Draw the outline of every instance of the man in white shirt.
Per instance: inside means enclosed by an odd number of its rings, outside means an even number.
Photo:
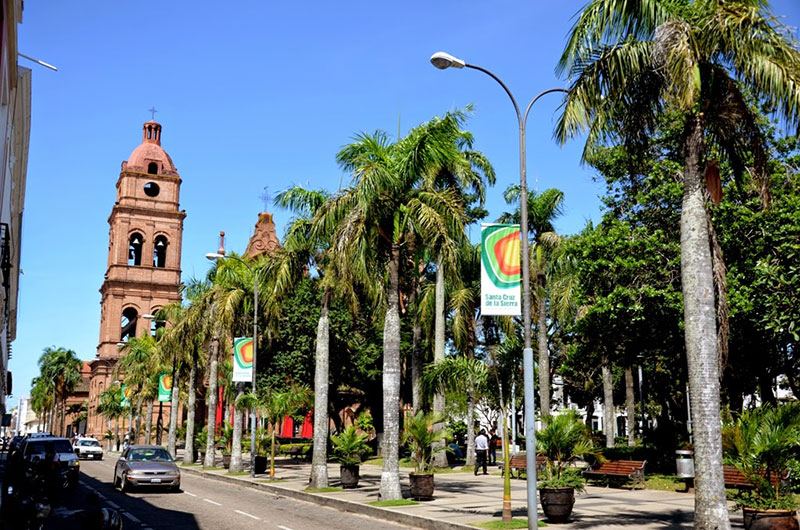
[[[485,429],[481,429],[479,434],[475,439],[476,461],[474,469],[474,475],[478,475],[478,469],[482,466],[484,475],[487,474],[487,456],[489,448],[489,441]]]

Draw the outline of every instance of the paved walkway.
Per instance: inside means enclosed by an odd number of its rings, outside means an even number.
[[[475,523],[501,519],[503,480],[498,473],[474,476],[469,470],[435,474],[435,499],[414,505],[389,508],[375,508],[367,503],[378,500],[381,467],[362,464],[360,484],[357,489],[320,493],[305,493],[310,473],[310,463],[287,459],[276,461],[276,481],[269,481],[267,476],[256,477],[228,475],[225,470],[202,471],[199,466],[183,468],[187,472],[205,475],[209,478],[267,490],[280,494],[386,519],[412,526],[440,530],[466,528]],[[577,495],[571,522],[563,525],[549,525],[565,529],[669,529],[692,528],[694,505],[694,495],[651,490],[634,490],[588,486],[586,492]],[[526,517],[526,480],[512,479],[512,510],[514,517]],[[339,464],[328,464],[330,486],[339,486]],[[731,512],[732,528],[743,528],[741,511]],[[408,468],[401,468],[401,482],[405,496],[408,496]],[[539,517],[544,519],[540,508]]]

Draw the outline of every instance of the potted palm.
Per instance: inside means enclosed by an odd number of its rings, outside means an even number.
[[[433,425],[442,422],[441,414],[419,412],[415,415],[406,416],[404,436],[411,452],[411,458],[415,465],[415,471],[409,474],[411,497],[415,499],[432,499],[435,485],[432,464],[434,453],[445,450],[445,441],[450,437],[446,430],[434,430]],[[438,449],[434,450],[434,444],[438,444]]]
[[[368,435],[358,433],[355,425],[351,425],[343,430],[341,434],[331,436],[331,440],[335,457],[340,463],[340,470],[341,484],[343,488],[353,488],[357,487],[359,479],[359,468],[363,457],[371,451],[370,447],[367,444]]]
[[[737,468],[754,486],[752,490],[740,491],[736,496],[737,504],[743,508],[745,528],[749,530],[798,530],[797,510],[798,503],[790,488],[780,482],[787,470],[797,465],[800,460],[800,403],[795,402],[776,407],[766,405],[743,413],[734,421],[728,421],[723,427],[722,436],[724,460]]]
[[[207,427],[204,426],[200,431],[195,433],[194,440],[194,445],[198,450],[199,459],[202,463],[204,461],[207,438],[208,434]]]
[[[546,518],[553,523],[563,523],[568,521],[574,505],[576,491],[584,491],[585,480],[574,464],[576,460],[591,456],[601,461],[605,460],[597,449],[596,450],[589,430],[574,410],[566,410],[557,415],[548,417],[546,426],[536,434],[537,452],[544,457],[544,469],[537,485],[540,492],[540,501]]]
[[[232,446],[233,434],[233,428],[231,422],[224,422],[220,430],[219,442],[222,446],[223,467],[226,469],[230,468]]]

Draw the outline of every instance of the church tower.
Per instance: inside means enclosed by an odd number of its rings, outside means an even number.
[[[180,177],[170,157],[161,145],[162,126],[154,121],[144,122],[142,143],[134,149],[127,161],[123,161],[119,178],[116,184],[116,200],[108,220],[110,226],[107,269],[101,289],[101,310],[100,339],[96,357],[91,363],[90,400],[87,433],[102,436],[107,430],[104,419],[95,412],[100,394],[114,382],[112,375],[113,367],[120,355],[119,344],[130,338],[154,332],[161,324],[148,317],[170,302],[180,301],[181,245],[185,212],[179,209]]]

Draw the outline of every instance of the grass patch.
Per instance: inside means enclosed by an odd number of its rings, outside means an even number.
[[[259,479],[256,481],[264,483],[280,483],[287,482],[287,480],[285,479]]]
[[[249,476],[249,471],[230,472],[230,471],[226,473],[226,475],[231,476]]]
[[[401,506],[416,505],[420,503],[414,500],[406,499],[396,499],[398,500],[375,501],[369,502],[370,505],[380,507],[390,507]]]
[[[686,482],[674,475],[648,474],[646,477],[646,489],[675,492],[682,492],[686,490]]]
[[[316,488],[306,488],[305,491],[307,492],[314,493],[318,493],[337,492],[342,491],[342,488],[329,486],[330,487]]]
[[[364,464],[366,464],[378,466],[382,466],[383,464],[383,458],[381,457],[373,457],[375,458],[371,458],[364,461]]]
[[[183,462],[179,464],[182,467],[200,467],[203,465],[198,463],[193,463],[189,464]]]
[[[512,522],[505,523],[500,520],[494,520],[486,522],[476,523],[471,523],[471,526],[475,526],[480,528],[495,529],[528,529],[528,523],[527,518],[512,518]],[[539,527],[544,527],[548,525],[545,522],[541,520],[537,522]]]
[[[209,467],[203,467],[203,471],[214,471],[225,470],[225,468],[224,467],[220,467],[213,466]]]

